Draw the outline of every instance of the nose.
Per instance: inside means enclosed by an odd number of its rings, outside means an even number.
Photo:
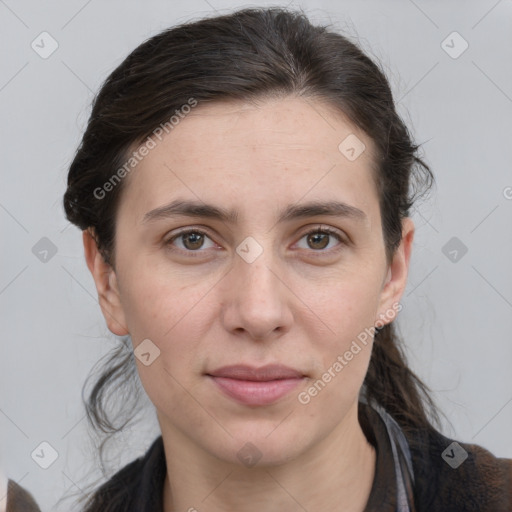
[[[281,336],[290,330],[293,320],[293,316],[290,306],[290,301],[293,296],[289,286],[282,277],[277,264],[272,259],[271,250],[263,252],[256,260],[250,263],[237,256],[233,267],[227,277],[224,287],[225,294],[221,316],[225,329],[240,336],[243,332],[249,339],[263,341]]]

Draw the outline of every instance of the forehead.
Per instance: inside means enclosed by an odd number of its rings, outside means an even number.
[[[153,137],[156,144],[140,161],[126,179],[123,202],[130,202],[132,211],[142,215],[148,210],[167,202],[179,192],[199,200],[235,199],[237,193],[245,194],[246,200],[287,198],[295,202],[307,193],[309,199],[321,198],[324,193],[337,191],[363,207],[372,199],[376,199],[376,189],[373,178],[374,146],[370,138],[351,123],[343,114],[326,104],[312,99],[289,97],[289,98],[261,100],[257,104],[235,101],[200,104],[183,116],[161,140]]]

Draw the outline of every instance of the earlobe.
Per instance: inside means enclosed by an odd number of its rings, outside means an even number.
[[[400,300],[406,287],[411,253],[414,234],[414,224],[411,218],[408,217],[402,220],[402,239],[399,246],[394,253],[392,261],[389,265],[386,278],[381,293],[377,319],[375,319],[376,324],[381,326],[391,322],[396,314],[401,308],[397,309]],[[393,311],[393,315],[388,314]]]
[[[93,232],[89,229],[83,231],[83,243],[86,262],[89,269],[95,282],[98,295],[98,301],[109,330],[114,334],[121,336],[129,334],[126,324],[124,313],[120,299],[120,295],[115,270],[104,259],[98,248]]]

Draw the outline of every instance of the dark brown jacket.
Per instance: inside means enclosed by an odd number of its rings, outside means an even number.
[[[32,495],[15,482],[12,480],[8,480],[6,512],[41,512]]]

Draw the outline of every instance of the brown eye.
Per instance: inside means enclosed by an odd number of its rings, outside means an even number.
[[[312,234],[307,235],[307,239],[309,246],[313,249],[324,249],[329,243],[330,235],[325,233],[317,232]]]
[[[336,231],[329,228],[319,228],[304,234],[298,244],[300,249],[311,249],[318,252],[327,252],[331,249],[335,250],[344,244],[343,236]],[[301,244],[302,240],[305,240],[305,244]],[[338,243],[332,244],[333,241]]]
[[[201,248],[204,242],[204,235],[200,233],[196,232],[190,232],[180,236],[182,236],[183,244],[186,249],[193,250]]]
[[[200,230],[195,229],[191,230],[183,231],[170,238],[166,243],[166,245],[184,252],[205,252],[198,249],[204,249],[213,248],[215,245],[208,235]],[[204,246],[209,243],[209,245]]]

